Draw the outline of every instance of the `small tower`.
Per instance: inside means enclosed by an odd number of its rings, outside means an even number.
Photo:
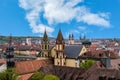
[[[71,43],[74,44],[74,35],[72,33],[72,36]]]
[[[43,45],[41,47],[42,51],[41,55],[45,57],[49,57],[50,56],[49,51],[49,42],[48,37],[46,31],[46,29],[44,33],[44,34],[41,45]]]
[[[83,38],[83,40],[86,40],[86,35],[84,33]]]
[[[71,44],[71,35],[69,34],[68,44]]]
[[[57,65],[61,66],[65,66],[66,62],[65,64],[65,55],[64,54],[65,44],[63,36],[61,30],[59,30],[58,35],[56,41],[56,46],[55,44],[56,51],[56,55],[54,60],[54,64]]]
[[[69,41],[71,39],[71,35],[69,33]]]
[[[82,40],[82,36],[80,34],[79,40],[80,38],[80,42]]]
[[[69,38],[68,43],[69,45],[74,44],[74,35],[72,34],[71,36],[69,33]]]
[[[14,47],[12,45],[12,36],[10,36],[9,44],[6,50],[6,56],[7,68],[13,68],[15,64],[14,59]]]

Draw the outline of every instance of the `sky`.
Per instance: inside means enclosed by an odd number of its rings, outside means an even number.
[[[75,39],[79,39],[80,36],[86,35],[87,38],[120,38],[120,0],[0,0],[0,35],[3,35],[8,36],[11,34],[14,36],[43,36],[43,34],[45,30],[46,29],[48,36],[52,37],[56,37],[58,33],[59,29],[61,29],[64,37],[65,38],[67,39],[69,34],[73,34],[75,38]]]

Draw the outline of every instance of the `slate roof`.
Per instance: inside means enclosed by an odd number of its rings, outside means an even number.
[[[82,45],[67,45],[69,46],[65,46],[65,54],[67,57],[68,58],[76,58],[80,55],[79,54],[81,51],[83,47]]]

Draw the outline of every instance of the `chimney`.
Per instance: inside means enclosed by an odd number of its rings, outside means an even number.
[[[101,58],[101,62],[104,64],[107,69],[110,67],[110,58]]]

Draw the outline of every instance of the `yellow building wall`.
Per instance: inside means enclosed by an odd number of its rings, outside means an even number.
[[[61,61],[66,63],[65,64],[64,66],[64,63],[62,63],[62,67],[63,66],[76,67],[76,64],[75,59],[64,59]],[[51,51],[51,56],[54,57],[54,65],[58,65],[58,61],[60,66],[60,59],[58,58],[56,58],[55,57],[56,56],[56,52],[55,49],[57,48],[53,47]],[[77,55],[79,56],[85,53],[86,51],[87,53],[87,50],[84,45],[83,47],[79,54]]]
[[[72,67],[76,67],[75,59],[66,59],[66,66]]]
[[[55,57],[56,55],[56,53],[55,48],[56,50],[55,45],[51,50],[51,57]]]
[[[61,60],[62,62],[62,66],[75,67],[76,67],[75,59],[63,59]],[[55,60],[54,58],[54,65],[61,66],[60,64],[60,59],[56,58]],[[59,63],[59,64],[58,65],[58,63]]]
[[[54,65],[60,66],[66,66],[65,63],[66,65],[66,61],[65,58],[59,59],[60,58],[55,58],[54,61]],[[61,65],[61,64],[62,64],[63,65]]]
[[[15,54],[28,54],[28,51],[16,51],[18,50],[14,51]]]
[[[80,56],[86,52],[87,52],[87,49],[85,47],[84,45],[79,55]]]

